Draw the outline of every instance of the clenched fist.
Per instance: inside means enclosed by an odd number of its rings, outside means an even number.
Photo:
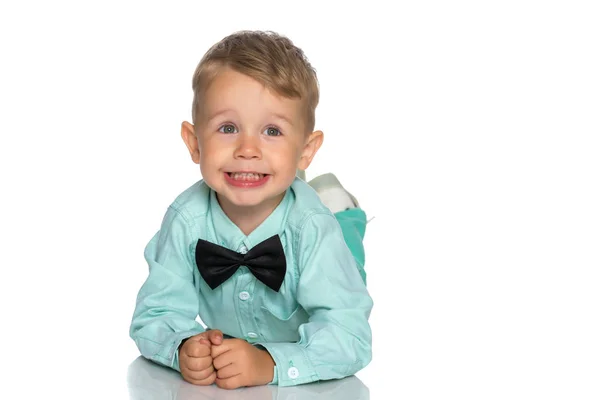
[[[179,350],[179,361],[181,373],[184,379],[188,382],[197,385],[210,385],[214,383],[216,379],[216,372],[213,363],[213,358],[211,354],[211,345],[221,345],[224,336],[220,330],[209,330],[198,335],[192,336],[184,341]]]
[[[215,382],[217,386],[227,389],[233,389],[246,386],[256,386],[265,385],[271,382],[273,378],[275,362],[267,350],[260,349],[241,339],[224,339],[220,345],[215,345],[211,346],[214,368],[218,371]]]

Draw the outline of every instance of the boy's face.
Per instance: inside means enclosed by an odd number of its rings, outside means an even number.
[[[262,206],[275,208],[295,178],[297,168],[306,170],[322,142],[323,134],[319,131],[310,134],[306,132],[303,104],[300,100],[282,97],[270,91],[257,81],[233,70],[226,68],[219,72],[207,88],[195,127],[185,121],[182,125],[182,136],[195,163],[199,164],[203,179],[217,194],[222,205],[242,207]]]

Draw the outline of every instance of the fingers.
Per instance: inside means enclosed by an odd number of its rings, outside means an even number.
[[[221,388],[226,389],[235,389],[240,387],[245,386],[243,381],[242,379],[242,375],[238,375],[228,378],[221,379],[217,377],[215,380],[216,385]]]
[[[213,367],[213,362],[212,357],[209,356],[205,357],[185,357],[183,361],[183,365],[188,369],[192,371],[202,371]]]
[[[215,329],[211,329],[189,338],[190,340],[204,342],[208,341],[210,345],[211,344],[218,345],[222,343],[223,339],[223,334],[221,330]]]
[[[185,380],[190,383],[197,385],[206,386],[211,385],[215,382],[216,378],[216,371],[212,370],[205,378],[205,374],[199,372],[193,373],[195,372],[185,371],[182,367],[182,375]]]
[[[216,371],[212,365],[207,366],[209,367],[198,369],[197,365],[193,367],[188,364],[181,364],[180,367],[181,373],[195,380],[201,380],[205,379],[211,375],[212,373]]]
[[[220,345],[223,341],[223,332],[217,329],[212,329],[205,332],[205,337],[207,337],[211,344],[216,345]]]
[[[244,377],[239,370],[239,366],[235,359],[237,354],[242,350],[239,346],[248,345],[244,340],[238,339],[224,339],[221,331],[216,329],[207,331],[192,337],[184,343],[180,356],[180,370],[185,380],[190,383],[197,385],[209,385],[216,383],[219,387],[227,389],[234,389],[240,387],[245,386]]]
[[[180,364],[180,371],[185,380],[193,384],[200,385],[211,385],[216,378],[216,372],[212,364],[212,358],[209,354],[203,357],[191,357],[184,353],[181,355]],[[197,347],[209,348],[208,346],[197,343]]]
[[[215,346],[214,344],[211,348],[211,354],[213,358],[217,358],[222,354],[233,349],[238,347],[246,341],[239,339],[224,339],[221,345]]]
[[[235,361],[235,354],[232,352],[225,352],[215,357],[213,356],[212,362],[215,369],[219,370],[231,364]],[[215,347],[213,347],[214,351]]]
[[[188,340],[184,345],[182,349],[188,357],[206,357],[211,356],[211,349],[210,344],[206,342],[206,339],[204,339],[204,342],[195,340]]]
[[[229,364],[224,367],[218,368],[217,371],[217,379],[225,379],[233,377],[240,374],[241,372],[236,364]]]

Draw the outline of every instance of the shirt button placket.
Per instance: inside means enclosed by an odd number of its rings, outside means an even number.
[[[252,274],[243,273],[244,278],[240,280],[238,296],[238,308],[239,312],[238,319],[239,325],[242,335],[248,336],[248,332],[251,325],[252,315],[252,297],[249,290],[252,280],[250,276]],[[237,251],[245,255],[248,251],[246,246],[242,244]]]
[[[250,298],[250,294],[246,291],[241,291],[238,296],[240,300],[245,301],[246,301]]]
[[[258,326],[254,316],[254,312],[252,300],[254,299],[254,291],[256,282],[251,272],[247,274],[249,279],[248,281],[244,281],[246,284],[238,294],[239,302],[239,310],[241,311],[242,317],[240,321],[240,327],[247,341],[251,343],[255,342],[259,339]],[[242,244],[238,251],[243,254],[246,254],[248,250],[246,246]]]

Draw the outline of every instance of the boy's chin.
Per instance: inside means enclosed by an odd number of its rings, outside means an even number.
[[[280,202],[286,192],[279,194],[266,196],[263,194],[254,193],[236,194],[223,193],[221,194],[217,193],[218,197],[220,197],[220,203],[224,200],[231,206],[242,208],[260,208],[261,206],[270,207],[274,206]]]

